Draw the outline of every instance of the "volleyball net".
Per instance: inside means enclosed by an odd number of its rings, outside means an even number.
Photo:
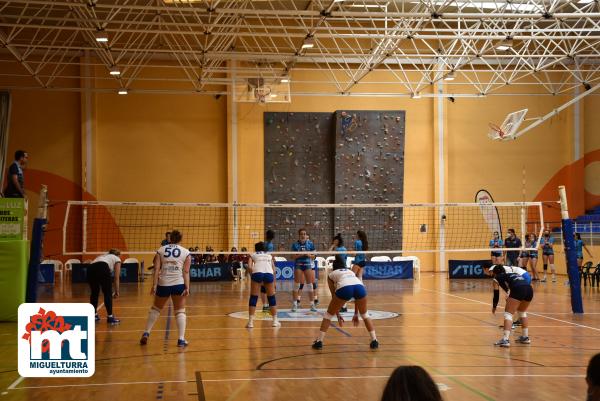
[[[512,228],[522,240],[528,232],[539,237],[544,226],[543,211],[541,202],[426,204],[226,204],[70,201],[67,206],[63,228],[63,251],[64,255],[101,254],[111,248],[118,248],[128,254],[154,254],[159,247],[167,232],[177,229],[184,235],[181,245],[187,248],[198,248],[198,253],[205,253],[209,247],[216,253],[241,253],[253,251],[255,242],[264,240],[266,230],[274,230],[274,254],[294,254],[289,249],[298,239],[298,231],[303,227],[316,247],[316,254],[333,254],[328,251],[334,235],[342,234],[347,249],[352,250],[357,230],[365,231],[368,238],[370,255],[403,255],[427,252],[472,252],[489,251],[489,243],[496,231],[502,239],[506,236],[507,230]]]

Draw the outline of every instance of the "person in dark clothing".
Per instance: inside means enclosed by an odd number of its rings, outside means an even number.
[[[508,229],[508,236],[505,240],[503,245],[507,248],[521,248],[522,244],[521,240],[515,235],[515,230],[511,228],[512,229]],[[506,252],[506,264],[510,266],[518,266],[518,259],[520,252],[519,250],[511,250]]]
[[[8,198],[25,198],[24,176],[23,171],[27,164],[29,155],[28,153],[22,150],[17,150],[15,153],[15,161],[10,165],[7,176],[7,184],[4,190],[4,196]]]

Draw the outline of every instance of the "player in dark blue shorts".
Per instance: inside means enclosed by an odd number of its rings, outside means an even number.
[[[540,245],[542,248],[543,268],[544,272],[541,282],[546,282],[548,265],[549,263],[552,275],[552,281],[556,283],[556,273],[554,263],[554,252],[553,248],[554,242],[554,238],[550,236],[550,231],[546,229],[543,233],[542,239],[541,237],[540,241]]]
[[[368,241],[366,233],[362,230],[358,230],[356,234],[357,234],[358,239],[355,240],[354,243],[355,256],[353,261],[352,270],[358,278],[362,281],[363,270],[366,263],[366,257],[364,251],[368,251]]]
[[[538,247],[537,235],[534,233],[530,233],[529,236],[530,244],[529,248],[537,248],[534,250],[529,251],[529,265],[531,268],[532,276],[532,280],[535,281],[539,280],[538,274],[536,269],[538,258],[538,254],[537,245]]]
[[[315,281],[313,268],[314,262],[314,256],[311,252],[315,251],[314,245],[308,238],[306,229],[302,228],[298,231],[299,239],[292,246],[291,250],[295,252],[306,252],[304,253],[295,255],[294,283],[293,294],[293,300],[292,311],[295,312],[298,310],[300,302],[298,298],[302,283],[308,284],[309,298],[311,301],[311,305],[310,310],[316,312],[317,309],[313,299],[313,285]]]
[[[275,235],[274,231],[269,229],[268,231],[267,229],[264,243],[266,252],[270,253],[274,251],[274,246],[273,242]],[[269,312],[269,307],[267,295],[265,286],[263,285],[260,289],[260,295],[263,307],[262,308],[262,312]]]
[[[504,265],[494,265],[489,270],[485,269],[486,273],[492,275],[494,282],[494,286],[493,307],[492,312],[495,314],[499,299],[499,287],[509,294],[506,302],[504,316],[504,333],[503,338],[494,344],[502,347],[510,347],[510,336],[513,320],[513,315],[518,311],[522,325],[522,334],[516,341],[522,344],[530,344],[530,340],[528,334],[528,324],[527,309],[533,298],[533,289],[523,276],[515,273],[508,273]]]

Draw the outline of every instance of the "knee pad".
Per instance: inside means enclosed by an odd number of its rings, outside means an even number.
[[[360,314],[363,320],[365,320],[369,318],[369,314],[367,310],[367,312],[363,314],[362,313]]]
[[[158,312],[160,315],[161,310],[155,306],[153,305],[152,307],[151,305],[150,312],[156,311],[154,312]]]
[[[316,290],[318,286],[317,282],[315,282],[312,284],[313,290]]]
[[[186,311],[185,312],[185,308],[180,309],[176,310],[175,309],[174,313],[176,316],[180,314],[181,314],[185,315]]]
[[[276,306],[276,296],[274,295],[269,295],[271,296],[267,296],[269,306],[272,307]]]
[[[548,265],[547,264],[543,264],[543,270],[547,270]]]
[[[512,314],[508,312],[504,312],[504,320],[507,320],[511,322],[513,321],[513,314]]]
[[[331,320],[333,316],[334,315],[332,315],[327,312],[325,312],[323,316],[323,319],[327,320]]]
[[[258,295],[251,295],[249,298],[249,306],[254,307],[256,307],[258,299]]]
[[[518,312],[521,318],[526,318],[527,316],[527,312]]]
[[[300,284],[298,284],[297,290],[300,291],[304,288],[304,284],[302,283]]]

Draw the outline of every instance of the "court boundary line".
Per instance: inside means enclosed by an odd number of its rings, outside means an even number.
[[[234,378],[212,379],[203,379],[202,383],[208,383],[254,381],[273,381],[294,380],[298,381],[315,380],[361,379],[389,379],[389,375],[347,376],[323,376],[301,377],[275,377],[253,378]],[[188,380],[171,380],[149,381],[116,382],[100,383],[72,384],[51,385],[31,386],[14,387],[10,390],[19,390],[68,387],[92,387],[122,385],[137,385],[167,383],[171,383],[175,384],[182,383],[195,383],[196,379]],[[578,375],[574,374],[570,375],[558,374],[467,374],[443,374],[431,373],[435,377],[516,377],[549,378],[585,378],[584,374]]]
[[[204,391],[203,380],[202,381],[201,371],[197,371],[195,372],[196,386],[198,398],[198,401],[206,401],[206,399]]]
[[[600,328],[584,325],[559,319],[544,315],[540,313],[536,312],[529,312],[528,310],[528,314],[545,318],[551,320],[557,321],[563,323],[582,328],[584,328],[600,332]],[[442,291],[437,290],[433,290],[421,287],[421,290],[423,290],[436,293],[470,301],[488,306],[491,306],[491,304],[481,301],[464,297],[459,296]],[[503,309],[504,309],[504,306],[499,306]]]

